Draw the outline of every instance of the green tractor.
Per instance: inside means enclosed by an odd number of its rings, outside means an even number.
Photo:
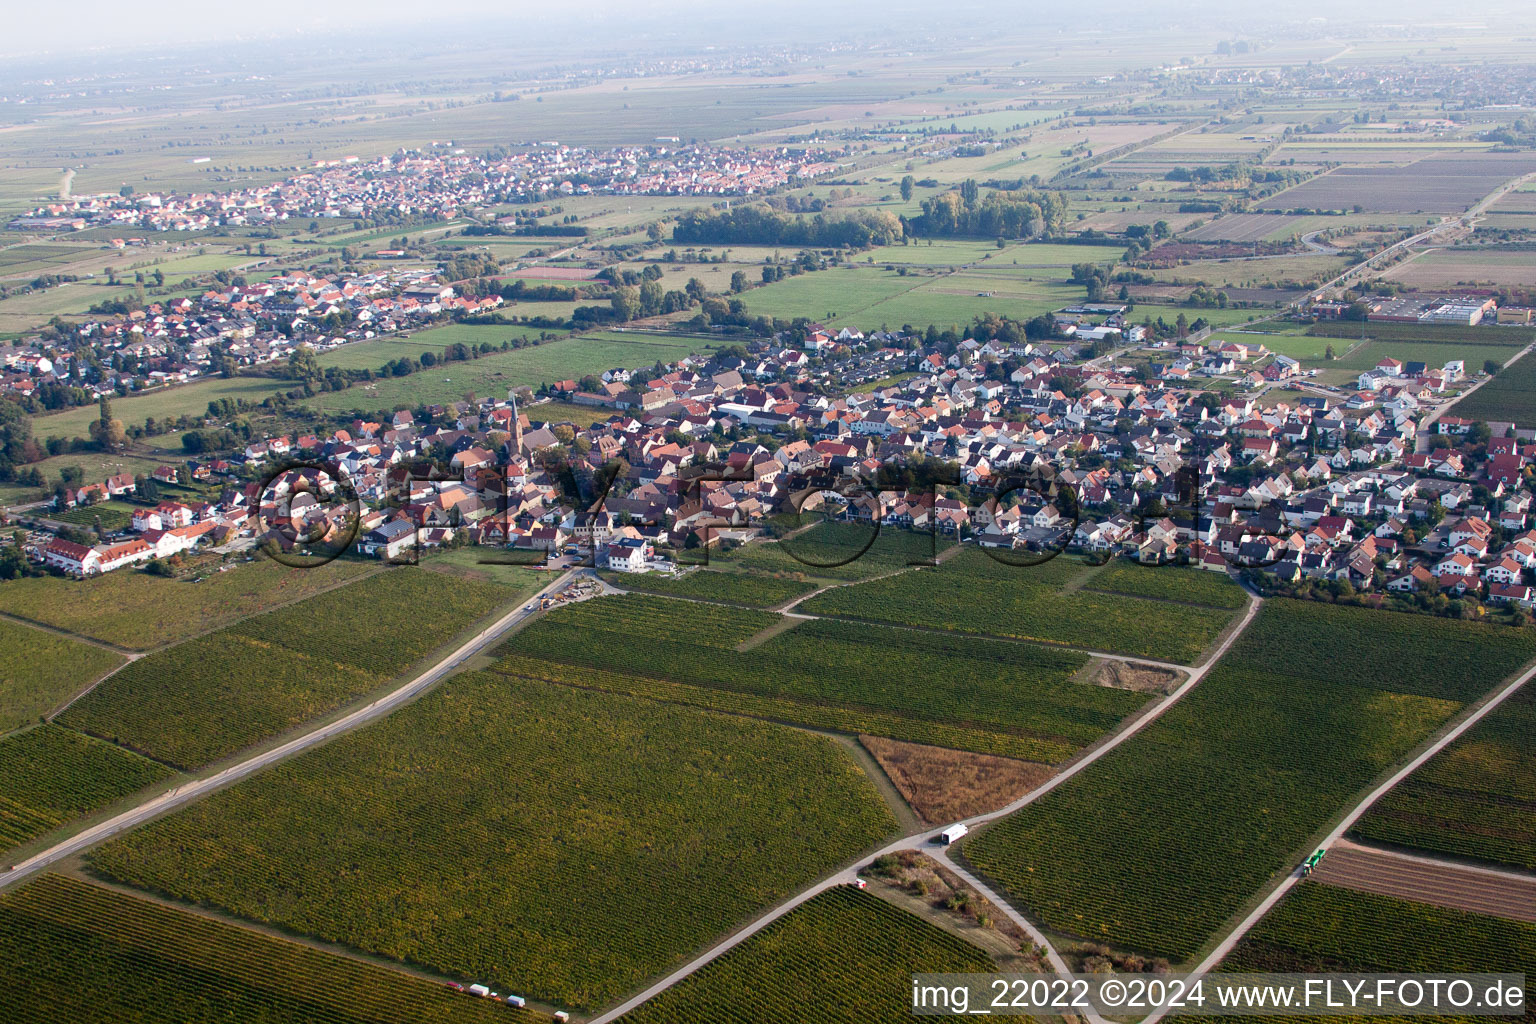
[[[1320,848],[1303,863],[1300,874],[1304,877],[1310,875],[1322,860],[1326,852],[1326,848]]]

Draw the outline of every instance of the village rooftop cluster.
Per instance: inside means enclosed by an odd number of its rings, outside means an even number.
[[[1150,376],[1115,367],[1117,353],[1087,360],[1077,343],[924,345],[920,339],[844,328],[750,342],[740,355],[683,358],[658,377],[616,366],[593,388],[569,379],[517,396],[403,410],[380,422],[357,420],[323,435],[262,439],[228,456],[158,469],[156,479],[225,484],[218,500],[160,502],[134,514],[130,530],[95,547],[40,539],[34,555],[63,571],[88,574],[159,557],[199,542],[293,545],[292,537],[345,537],[361,554],[398,561],[431,547],[470,544],[554,558],[578,553],[603,567],[669,570],[680,553],[755,537],[809,480],[830,481],[804,510],[947,535],[997,551],[1070,550],[1160,564],[1183,561],[1212,571],[1259,570],[1280,584],[1310,581],[1359,592],[1464,594],[1531,607],[1536,541],[1527,477],[1536,437],[1503,424],[1478,425],[1442,412],[1468,379],[1459,360],[1437,367],[1386,359],[1372,372],[1379,386],[1345,396],[1297,388],[1285,364],[1254,344],[1222,339],[1155,343],[1166,361]],[[950,466],[952,485],[881,488],[882,466]],[[545,397],[612,411],[585,428],[539,413]],[[1191,367],[1254,384],[1247,395],[1195,390],[1183,379]],[[131,477],[67,491],[60,504],[86,503],[133,490]],[[337,501],[329,474],[281,468],[295,458],[332,467],[358,504]],[[1053,488],[996,493],[1014,479],[1045,473]],[[914,374],[866,393],[837,393],[859,379]],[[612,486],[573,494],[568,480],[598,481],[618,467]],[[439,480],[406,470],[435,462]]]
[[[449,144],[403,151],[370,161],[353,157],[317,161],[312,167],[276,183],[234,190],[173,194],[164,192],[84,195],[53,201],[9,222],[12,229],[57,231],[101,227],[156,231],[180,231],[272,225],[292,220],[337,218],[390,222],[446,220],[504,204],[534,202],[553,197],[596,194],[635,195],[749,196],[837,170],[837,153],[802,149],[731,149],[702,145],[683,145],[675,137],[649,146],[596,149],[572,147],[553,142],[533,144],[507,155],[472,155]]]

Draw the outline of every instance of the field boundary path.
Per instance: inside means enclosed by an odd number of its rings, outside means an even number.
[[[1336,846],[1360,817],[1374,804],[1433,757],[1475,725],[1536,676],[1536,665],[1523,671],[1452,728],[1391,775],[1351,808],[1319,845],[1319,849],[1328,850]],[[1299,868],[1288,873],[1254,909],[1190,972],[1204,974],[1214,969],[1302,877]],[[1140,1024],[1156,1024],[1168,1013],[1162,1009],[1145,1018]]]
[[[1333,279],[1313,290],[1312,294],[1326,292],[1344,284],[1349,279],[1367,270],[1377,261],[1406,249],[1411,249],[1420,243],[1443,233],[1471,229],[1488,209],[1509,193],[1529,181],[1536,180],[1536,173],[1529,173],[1508,180],[1458,216],[1445,218],[1427,229],[1391,245],[1347,269]]]
[[[1060,973],[1067,973],[1067,964],[1038,928],[1003,899],[947,856],[947,852],[928,844],[934,830],[930,827],[897,839],[871,855],[820,880],[781,903],[686,964],[615,1007],[590,1019],[589,1024],[609,1024],[722,956],[791,911],[834,886],[856,883],[860,865],[876,857],[916,848],[952,870],[1021,926],[1046,952],[1052,967]],[[1182,685],[1145,712],[1127,719],[1116,732],[1038,787],[1001,808],[962,820],[971,829],[1015,812],[1064,783],[1149,725],[1192,690],[1252,623],[1264,600],[1250,591],[1250,600],[1240,620],[1197,667],[1179,667],[1190,674]],[[1085,1015],[1092,1024],[1108,1024],[1095,1010]]]
[[[1536,923],[1536,875],[1504,870],[1359,843],[1341,839],[1312,873],[1313,879],[1330,885],[1471,912]]]
[[[510,629],[537,611],[540,598],[566,585],[576,575],[574,570],[559,575],[536,594],[518,599],[514,608],[411,680],[386,695],[331,722],[209,776],[186,782],[92,827],[0,873],[0,891],[66,858],[83,852],[125,831],[275,764],[382,717],[419,696],[504,635]]]

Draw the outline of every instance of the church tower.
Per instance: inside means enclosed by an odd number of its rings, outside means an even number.
[[[514,454],[520,455],[523,451],[524,443],[523,432],[514,389],[509,389],[508,395],[511,406],[512,437]]]

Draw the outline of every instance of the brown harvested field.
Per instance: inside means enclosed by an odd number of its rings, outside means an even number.
[[[1090,682],[1096,685],[1145,693],[1166,694],[1175,689],[1181,680],[1180,673],[1150,665],[1106,659],[1095,668],[1091,668]]]
[[[1504,196],[1490,208],[1491,212],[1498,213],[1536,213],[1536,191],[1514,190]]]
[[[1300,208],[1349,210],[1357,205],[1369,212],[1443,214],[1461,213],[1507,180],[1536,170],[1536,153],[1487,153],[1472,157],[1456,155],[1430,156],[1405,166],[1341,167],[1263,200],[1261,209],[1278,210]]]
[[[924,824],[937,824],[955,821],[1001,807],[1048,780],[1055,772],[1053,766],[900,741],[861,734],[859,740],[879,764]]]
[[[1311,878],[1331,885],[1466,911],[1536,923],[1536,876],[1520,876],[1511,872],[1493,871],[1441,860],[1410,856],[1342,841],[1331,847]]]
[[[1243,242],[1274,240],[1283,240],[1308,218],[1278,214],[1257,213],[1253,214],[1232,214],[1212,220],[1196,230],[1185,233],[1183,237],[1190,241],[1213,242],[1220,241]]]
[[[1177,233],[1196,221],[1209,216],[1209,214],[1176,212],[1171,205],[1166,213],[1160,206],[1150,204],[1146,210],[1131,209],[1116,211],[1104,211],[1090,214],[1082,221],[1074,222],[1072,228],[1079,230],[1096,230],[1108,232],[1120,232],[1133,225],[1154,223],[1159,220],[1166,221],[1172,230]]]
[[[1383,277],[1414,287],[1426,289],[1447,288],[1462,283],[1473,283],[1506,286],[1536,286],[1536,250],[1502,252],[1485,250],[1459,251],[1455,249],[1438,249],[1391,268]],[[1536,217],[1531,225],[1536,228]]]

